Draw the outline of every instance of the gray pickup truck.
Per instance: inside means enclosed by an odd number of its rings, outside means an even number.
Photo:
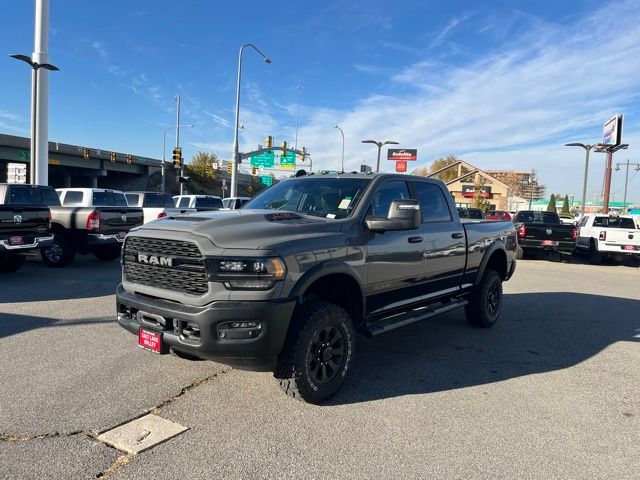
[[[50,232],[50,210],[44,204],[41,192],[29,185],[7,184],[0,184],[0,273],[12,273],[18,271],[25,263],[25,254],[53,244],[53,236]]]
[[[51,232],[55,235],[52,244],[41,249],[41,255],[44,263],[52,267],[64,267],[71,263],[77,253],[84,254],[93,253],[99,260],[112,261],[120,257],[121,246],[125,236],[131,228],[143,224],[143,209],[128,207],[124,196],[121,192],[122,203],[118,203],[108,195],[108,191],[100,189],[78,189],[80,197],[77,203],[68,202],[63,206],[55,189],[49,186],[30,186],[39,193],[51,213]],[[95,196],[92,190],[99,190],[99,199],[82,200],[84,195]],[[91,206],[85,206],[84,202],[91,202]]]
[[[137,344],[154,352],[210,359],[245,369],[273,371],[283,390],[291,396],[316,404],[336,393],[351,370],[355,352],[355,331],[371,337],[464,306],[468,319],[474,326],[491,327],[499,318],[502,306],[502,283],[515,273],[516,232],[511,222],[479,221],[462,224],[444,184],[438,180],[395,174],[337,174],[317,175],[298,172],[295,178],[286,179],[264,191],[239,210],[170,216],[132,230],[124,242],[122,283],[117,287],[117,321],[137,337]]]

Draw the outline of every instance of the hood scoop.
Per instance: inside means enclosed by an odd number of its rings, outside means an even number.
[[[287,212],[283,212],[279,213],[267,214],[265,215],[265,219],[272,222],[278,221],[291,220],[299,220],[304,218],[296,213]]]

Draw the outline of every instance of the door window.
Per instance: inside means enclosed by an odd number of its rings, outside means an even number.
[[[389,210],[392,201],[397,200],[409,199],[410,195],[405,181],[397,180],[393,180],[385,183],[379,187],[374,195],[371,208],[371,215],[375,217],[387,217]]]
[[[414,182],[417,198],[420,204],[422,215],[422,223],[437,222],[442,222],[451,221],[451,216],[446,199],[442,191],[438,186],[424,182]]]

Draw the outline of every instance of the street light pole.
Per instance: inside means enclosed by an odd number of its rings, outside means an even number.
[[[237,88],[236,96],[235,115],[234,140],[233,146],[231,179],[230,196],[235,198],[237,195],[237,172],[239,160],[239,144],[238,140],[239,126],[239,116],[241,85],[242,61],[244,48],[248,47],[252,48],[261,55],[266,63],[271,63],[271,59],[263,54],[257,47],[252,44],[245,44],[240,47],[238,61]]]
[[[624,163],[618,163],[617,162],[615,171],[619,171],[621,165],[626,165],[625,184],[624,188],[624,192],[623,209],[626,210],[627,192],[628,182],[629,166],[631,165],[635,165],[636,167],[636,171],[640,171],[640,164],[638,163],[632,162],[631,163],[629,159]]]
[[[533,190],[534,184],[533,186],[534,180],[534,170],[532,170],[529,178],[530,190],[529,209],[530,210],[532,210],[533,194]]]
[[[188,124],[182,125],[178,124],[180,125],[166,127],[163,131],[163,140],[162,153],[161,176],[161,192],[165,194],[166,179],[165,169],[166,141],[166,132],[172,128],[181,127],[193,127],[193,124]]]
[[[344,133],[342,129],[337,125],[334,127],[339,130],[341,134],[342,138],[342,145],[341,164],[341,172],[344,173],[344,146],[345,142]]]
[[[39,171],[41,165],[39,161],[40,150],[37,143],[39,139],[38,130],[40,118],[38,114],[39,110],[38,89],[38,83],[39,71],[41,68],[52,71],[58,71],[59,68],[48,63],[40,63],[33,61],[29,56],[18,54],[11,54],[10,57],[23,61],[31,66],[32,70],[32,95],[31,102],[32,106],[31,117],[30,162],[30,184],[37,184],[48,185],[47,172],[46,167],[43,169],[45,173]],[[46,139],[47,148],[44,152],[45,157],[47,157],[48,151],[48,139]],[[45,166],[48,165],[48,158],[45,158]]]
[[[300,103],[300,99],[301,93],[303,87],[300,85],[297,87],[298,91],[297,111],[296,120],[296,124],[295,139],[294,150],[297,150],[298,135],[299,123]]]
[[[583,184],[582,200],[581,213],[581,217],[585,215],[586,202],[587,184],[588,176],[589,160],[590,152],[594,145],[578,143],[569,143],[564,145],[566,146],[580,147],[584,149],[586,153],[585,162],[585,166]]]
[[[381,150],[382,146],[392,144],[397,144],[400,142],[392,141],[388,141],[380,142],[373,140],[365,140],[361,142],[364,143],[368,143],[376,145],[378,149],[377,156],[376,173],[380,172],[379,171]]]

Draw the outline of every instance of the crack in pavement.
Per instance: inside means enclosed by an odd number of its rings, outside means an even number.
[[[13,442],[18,443],[33,440],[52,438],[69,437],[84,433],[82,430],[76,430],[78,431],[64,432],[57,432],[40,434],[29,436],[23,436],[19,435],[7,434],[0,433],[0,441]]]

